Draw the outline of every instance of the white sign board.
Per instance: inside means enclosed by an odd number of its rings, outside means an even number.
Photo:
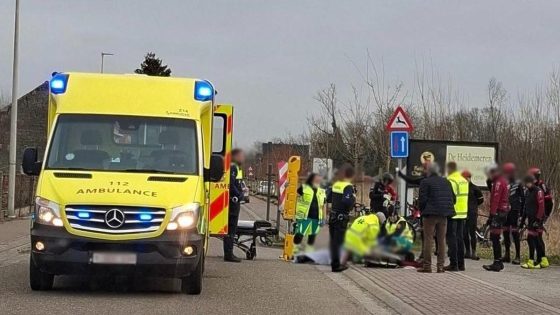
[[[320,175],[328,181],[332,180],[333,168],[333,163],[332,159],[322,158],[313,158],[313,170],[312,168],[313,173],[316,173]]]
[[[496,155],[496,151],[494,147],[483,147],[461,146],[447,145],[447,155],[446,160],[447,162],[452,161],[456,162],[460,169],[461,170],[468,169],[472,175],[472,182],[478,186],[486,186],[486,176],[484,172],[484,168],[493,162]]]

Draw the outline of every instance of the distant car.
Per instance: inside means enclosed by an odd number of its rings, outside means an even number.
[[[268,193],[268,182],[266,181],[260,181],[258,187],[257,192],[258,194],[266,196]],[[271,196],[276,196],[276,185],[273,183],[270,190]]]
[[[244,199],[243,197],[243,202],[245,203],[249,203],[250,201],[250,190],[248,186],[246,185],[245,181],[242,181],[241,184],[243,191]]]

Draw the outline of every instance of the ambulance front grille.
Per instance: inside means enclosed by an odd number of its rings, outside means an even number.
[[[75,229],[80,230],[100,233],[117,234],[143,233],[155,231],[159,229],[165,217],[166,213],[164,209],[158,208],[111,206],[72,205],[65,208],[66,217],[70,226]]]

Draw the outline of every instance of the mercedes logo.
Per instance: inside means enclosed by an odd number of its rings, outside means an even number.
[[[111,209],[105,213],[105,223],[110,227],[114,229],[116,229],[120,227],[124,224],[125,220],[125,215],[121,210],[114,208],[116,209]]]

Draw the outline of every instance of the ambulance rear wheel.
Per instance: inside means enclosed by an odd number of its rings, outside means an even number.
[[[31,289],[35,291],[42,291],[51,290],[53,286],[54,280],[54,275],[47,273],[41,271],[35,264],[31,259],[29,265],[29,281]]]
[[[181,291],[189,295],[199,295],[202,290],[203,275],[204,265],[204,254],[200,258],[198,263],[195,269],[189,276],[182,279],[181,284]]]

